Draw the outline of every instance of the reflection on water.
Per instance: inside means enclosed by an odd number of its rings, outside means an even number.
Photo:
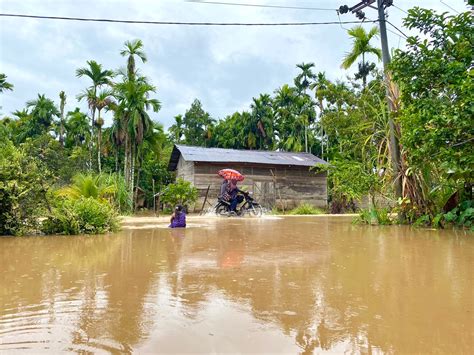
[[[265,352],[310,353],[338,352],[467,353],[473,349],[474,326],[473,301],[474,240],[472,234],[460,232],[415,230],[403,227],[379,227],[353,226],[348,219],[299,217],[279,219],[211,219],[198,222],[200,226],[184,230],[140,227],[107,236],[0,238],[0,351],[143,352]]]

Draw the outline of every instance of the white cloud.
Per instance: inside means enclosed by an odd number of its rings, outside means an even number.
[[[263,93],[268,93],[285,83],[291,83],[297,72],[295,65],[302,62],[315,62],[317,71],[325,71],[330,79],[344,78],[348,72],[340,70],[339,63],[351,44],[344,29],[338,25],[298,27],[206,27],[138,25],[3,18],[0,33],[0,63],[10,82],[15,83],[15,92],[0,95],[2,111],[6,113],[22,108],[24,103],[42,93],[56,100],[59,92],[64,89],[68,96],[67,110],[79,106],[86,110],[85,104],[78,104],[74,97],[88,85],[88,80],[75,78],[75,69],[86,65],[86,61],[93,59],[112,70],[125,65],[125,59],[118,54],[125,40],[142,38],[149,61],[144,65],[138,64],[145,75],[149,76],[158,89],[157,95],[163,106],[161,112],[151,115],[167,126],[171,124],[175,115],[184,113],[194,98],[199,98],[212,117],[221,118],[237,110],[247,109],[253,97]],[[1,12],[67,16],[151,20],[242,22],[266,22],[329,21],[338,20],[335,12],[280,10],[198,4],[172,0],[99,1],[83,0],[78,2],[54,0],[39,1],[29,0],[2,0]],[[395,8],[389,8],[390,21],[400,27],[404,13]],[[442,11],[451,11],[437,0],[426,0],[420,5]],[[463,0],[450,1],[450,6],[462,11],[466,9]],[[328,0],[318,0],[318,7],[333,8],[336,2]],[[390,46],[397,47],[401,41],[399,36],[389,33]],[[400,0],[395,4],[404,10],[413,6],[410,0]],[[297,3],[302,6],[315,6],[315,1],[301,0]],[[351,14],[346,14],[341,20],[355,20]],[[295,4],[289,0],[280,0],[278,4]],[[275,4],[275,0],[263,0],[258,2]],[[376,17],[372,10],[367,10],[368,17]]]

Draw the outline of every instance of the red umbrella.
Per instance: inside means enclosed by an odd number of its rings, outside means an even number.
[[[244,176],[239,172],[237,170],[231,169],[223,169],[218,172],[218,175],[222,177],[227,180],[231,180],[234,179],[238,181],[242,181],[244,180]]]

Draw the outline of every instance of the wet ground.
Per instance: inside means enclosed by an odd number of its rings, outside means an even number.
[[[191,218],[187,230],[168,230],[162,219],[146,219],[128,220],[123,232],[104,236],[0,238],[0,352],[78,352],[109,353],[128,352],[207,353],[211,352],[322,353],[470,353],[474,348],[474,235],[468,232],[454,231],[417,230],[406,227],[376,227],[352,225],[350,218],[314,217],[261,218]]]

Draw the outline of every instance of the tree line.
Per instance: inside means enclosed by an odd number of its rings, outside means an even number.
[[[26,103],[26,107],[0,120],[0,138],[22,149],[25,154],[37,158],[53,186],[61,186],[70,183],[73,176],[80,172],[113,173],[121,182],[131,210],[140,189],[150,202],[154,193],[173,180],[166,168],[172,147],[175,143],[209,147],[310,152],[330,162],[329,177],[331,208],[335,213],[350,208],[352,202],[368,194],[372,199],[373,209],[377,208],[376,196],[384,196],[392,200],[392,206],[410,222],[441,224],[446,220],[459,218],[472,221],[472,198],[473,86],[472,82],[473,34],[469,12],[453,16],[415,7],[409,11],[403,26],[425,35],[427,40],[415,35],[408,38],[406,49],[395,50],[389,74],[379,70],[380,49],[373,43],[379,32],[375,27],[366,31],[361,25],[350,29],[347,36],[354,42],[351,51],[344,56],[340,67],[347,69],[357,63],[356,74],[343,80],[331,80],[313,63],[297,64],[298,73],[292,82],[253,98],[248,110],[232,113],[221,119],[213,118],[196,98],[187,111],[176,116],[167,133],[150,115],[160,109],[155,88],[149,79],[139,73],[137,62],[147,63],[142,40],[126,41],[120,53],[125,59],[126,69],[109,70],[92,60],[76,70],[76,76],[89,79],[89,85],[77,96],[77,100],[87,102],[89,113],[77,109],[64,113],[67,97],[64,92],[59,93],[59,107],[53,100],[42,95]],[[391,166],[388,121],[390,114],[394,120],[402,154],[402,165],[398,177]],[[393,202],[393,183],[394,179],[402,179],[403,199]],[[2,73],[0,83],[0,91],[14,89]],[[104,112],[110,112],[113,117],[112,126],[104,128]],[[387,109],[386,91],[390,93],[392,112]],[[390,76],[389,85],[383,78],[385,74]],[[447,214],[456,208],[455,216]]]

